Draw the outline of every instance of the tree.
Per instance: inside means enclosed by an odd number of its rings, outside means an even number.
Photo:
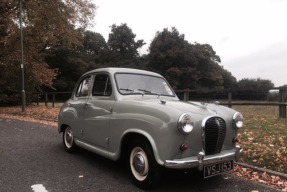
[[[49,67],[45,61],[45,57],[49,54],[54,53],[55,50],[65,48],[70,49],[81,45],[80,35],[80,31],[75,29],[79,27],[86,28],[94,14],[95,7],[90,0],[80,0],[76,1],[70,0],[62,0],[46,1],[34,0],[28,1],[22,0],[23,6],[23,31],[24,53],[25,79],[26,84],[25,86],[26,92],[33,92],[41,89],[42,86],[51,86],[57,74],[57,70]],[[10,98],[20,91],[21,80],[20,65],[21,61],[19,19],[20,10],[19,9],[19,1],[1,0],[0,7],[0,16],[1,18],[0,25],[0,84],[1,88],[0,93],[3,102],[5,98]]]
[[[227,86],[231,86],[236,80],[229,72],[223,69],[218,63],[220,63],[220,58],[209,44],[198,44],[200,43],[191,44],[187,41],[185,39],[184,35],[179,33],[177,29],[173,27],[171,30],[166,28],[161,32],[157,32],[149,48],[150,51],[149,56],[149,62],[147,65],[148,69],[159,73],[166,77],[174,87],[178,89],[207,87],[211,88]]]
[[[195,67],[194,63],[193,54],[190,54],[189,49],[190,51],[191,47],[188,42],[184,40],[184,35],[182,34],[180,35],[176,28],[173,27],[170,32],[166,27],[162,32],[157,32],[155,37],[152,41],[149,47],[149,62],[148,67],[164,75],[169,68],[174,67],[185,67],[191,65],[192,63]]]
[[[195,56],[197,63],[197,70],[200,74],[200,79],[199,77],[200,85],[203,87],[215,88],[216,87],[221,87],[223,84],[222,68],[217,64],[221,62],[220,58],[209,44],[202,44],[196,43],[192,45],[193,47],[193,52]]]
[[[239,89],[236,91],[239,96],[239,99],[250,100],[259,100],[266,99],[268,95],[270,88],[271,90],[274,86],[274,85],[271,80],[258,78],[245,78],[238,81],[237,89]]]
[[[79,77],[85,72],[86,72],[89,67],[89,64],[84,60],[82,58],[80,54],[81,53],[77,51],[77,49],[73,50],[69,50],[65,49],[61,50],[58,49],[54,54],[48,55],[45,59],[45,60],[49,65],[52,68],[57,68],[59,71],[57,78],[53,81],[52,87],[57,91],[72,91]]]
[[[239,81],[238,82],[238,89],[241,90],[269,90],[274,87],[274,85],[271,80],[258,78],[244,78]]]
[[[135,40],[136,36],[132,31],[127,25],[126,23],[125,23],[118,26],[114,24],[111,27],[111,33],[109,34],[109,38],[107,43],[110,51],[110,63],[111,65],[120,66],[136,67],[135,63],[139,57],[138,49],[142,47],[145,44],[143,40]]]
[[[157,32],[155,37],[152,41],[149,47],[149,62],[147,65],[148,69],[159,73],[167,78],[174,88],[184,88],[196,86],[198,78],[198,74],[196,70],[196,63],[194,55],[192,51],[192,46],[184,39],[184,35],[179,33],[176,28],[173,27],[170,32],[166,27],[162,32]],[[187,75],[188,74],[188,80],[185,75]]]
[[[84,37],[83,50],[82,50],[84,58],[86,58],[89,60],[86,62],[90,63],[90,67],[91,69],[97,67],[97,66],[101,66],[106,62],[109,60],[109,49],[107,43],[104,38],[100,33],[96,33],[91,31],[85,31],[83,35]]]
[[[237,79],[231,74],[232,73],[222,67],[221,72],[223,79],[223,87],[226,89],[233,89],[237,87]]]
[[[48,55],[45,60],[49,65],[50,67],[59,69],[59,73],[56,80],[54,81],[53,86],[57,91],[72,91],[76,82],[81,75],[89,70],[100,67],[103,67],[105,62],[108,58],[109,52],[107,44],[105,40],[101,34],[90,31],[83,31],[82,36],[83,46],[79,46],[74,49],[68,49],[64,48],[55,50],[53,54]]]

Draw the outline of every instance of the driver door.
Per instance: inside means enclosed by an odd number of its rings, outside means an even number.
[[[112,112],[113,106],[115,102],[112,91],[112,87],[109,75],[104,73],[98,73],[94,75],[94,80],[92,89],[92,93],[88,100],[86,104],[85,111],[85,121],[84,140],[88,143],[98,147],[104,148],[108,148],[109,144],[109,137],[108,139],[110,120]]]

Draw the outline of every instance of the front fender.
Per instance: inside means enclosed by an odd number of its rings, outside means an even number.
[[[158,148],[156,143],[154,139],[149,133],[142,130],[136,129],[128,129],[130,130],[126,130],[123,134],[122,138],[125,138],[125,136],[131,133],[134,134],[138,134],[145,137],[149,142],[152,148],[154,155],[155,158],[158,164],[163,165],[164,165],[164,161],[160,158],[158,151]]]
[[[180,157],[180,152],[179,148],[181,144],[184,140],[184,136],[179,133],[175,119],[169,116],[169,120],[164,121],[157,117],[149,115],[143,114],[132,113],[124,114],[118,114],[113,116],[111,120],[110,133],[110,141],[109,145],[111,153],[116,154],[117,158],[120,156],[121,144],[124,137],[128,134],[132,133],[141,135],[145,137],[150,143],[156,160],[158,164],[163,165],[166,159]]]
[[[73,127],[73,126],[76,122],[77,118],[78,120],[78,115],[76,110],[75,108],[63,106],[60,111],[58,117],[58,131],[60,134],[63,130],[62,129],[62,125],[68,125],[72,127]]]

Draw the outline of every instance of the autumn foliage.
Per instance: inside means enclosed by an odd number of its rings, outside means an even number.
[[[85,28],[94,14],[95,6],[88,0],[75,1],[69,0],[55,0],[51,1],[31,0],[22,0],[22,23],[24,55],[23,61],[25,72],[25,84],[27,93],[38,91],[44,86],[51,86],[57,74],[57,69],[52,69],[45,61],[45,56],[60,47],[71,48],[81,45],[79,30],[74,29],[81,27]],[[0,7],[0,84],[0,103],[13,101],[18,97],[21,89],[21,57],[20,14],[20,1],[1,0]]]

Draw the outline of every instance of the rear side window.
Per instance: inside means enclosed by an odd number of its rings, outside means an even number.
[[[112,93],[112,88],[109,76],[106,74],[97,74],[95,77],[92,91],[92,95],[95,96],[110,96]]]
[[[77,89],[76,93],[76,97],[84,97],[88,96],[89,92],[90,87],[89,89],[89,87],[91,79],[91,76],[87,76],[89,77],[84,78],[80,83]]]

